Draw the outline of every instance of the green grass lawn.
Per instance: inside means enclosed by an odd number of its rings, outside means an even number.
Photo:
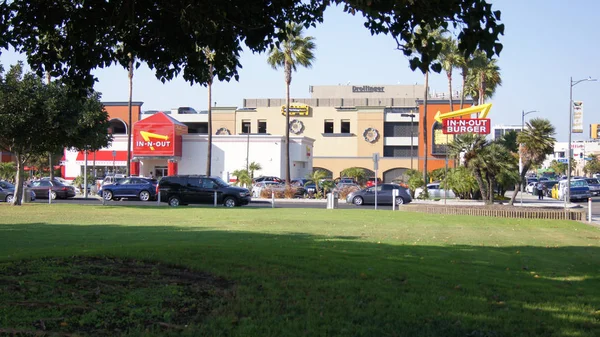
[[[600,230],[577,222],[430,215],[417,213],[366,210],[284,209],[182,207],[178,208],[126,207],[30,204],[20,207],[0,206],[0,334],[47,332],[51,334],[109,335],[280,336],[600,336]]]

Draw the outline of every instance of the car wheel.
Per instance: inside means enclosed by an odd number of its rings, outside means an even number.
[[[396,205],[401,205],[405,203],[404,199],[401,197],[396,197]]]
[[[109,201],[113,199],[113,193],[111,191],[107,190],[105,191],[103,191],[103,198],[107,201]]]
[[[7,195],[5,199],[6,202],[8,203],[12,203],[14,199],[14,196],[12,195]]]
[[[353,198],[353,204],[354,204],[358,206],[359,206],[363,205],[364,201],[362,197],[358,196],[357,196]]]
[[[52,200],[58,199],[57,198],[57,193],[55,191],[51,191],[50,196]]]
[[[224,206],[229,208],[234,207],[235,207],[237,203],[235,199],[231,197],[227,197],[223,202]]]
[[[168,201],[169,206],[174,207],[176,207],[180,205],[180,201],[179,197],[175,196],[172,196]]]
[[[144,190],[139,193],[139,199],[142,201],[149,201],[150,199],[150,194],[149,192]]]

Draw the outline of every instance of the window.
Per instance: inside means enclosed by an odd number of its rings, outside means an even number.
[[[418,124],[413,124],[411,129],[411,122],[385,122],[384,125],[384,130],[383,137],[416,137],[418,130]]]
[[[251,133],[251,124],[250,120],[242,120],[242,133],[245,134]]]
[[[267,121],[265,120],[259,120],[258,123],[258,133],[261,134],[266,134],[267,132]]]
[[[411,154],[416,157],[418,152],[418,146],[414,145],[411,152],[411,146],[384,146],[384,151],[383,156],[386,157],[411,157]]]
[[[334,133],[334,124],[333,120],[325,120],[324,125],[324,133]]]
[[[348,120],[342,120],[341,123],[341,133],[350,133],[350,121]]]
[[[188,186],[200,188],[204,187],[203,186],[203,179],[197,178],[188,178]]]
[[[213,189],[217,187],[217,186],[212,180],[208,179],[204,179],[202,182],[202,187],[206,189]]]

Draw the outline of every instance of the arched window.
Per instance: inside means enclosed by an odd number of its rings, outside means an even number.
[[[112,118],[109,122],[110,128],[110,132],[113,134],[127,134],[127,127],[126,123],[122,120],[117,118],[113,119]]]

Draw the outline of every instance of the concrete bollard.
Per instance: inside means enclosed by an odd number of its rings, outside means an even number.
[[[160,190],[157,195],[157,206],[160,206],[161,199],[160,192]]]
[[[588,198],[588,222],[592,222],[592,198]]]
[[[214,207],[217,207],[217,191],[214,191]]]
[[[51,204],[52,203],[52,199],[51,194],[52,190],[51,187],[48,191],[48,204]]]
[[[272,208],[276,207],[275,206],[275,199],[274,192],[272,192],[271,195],[271,200]]]

